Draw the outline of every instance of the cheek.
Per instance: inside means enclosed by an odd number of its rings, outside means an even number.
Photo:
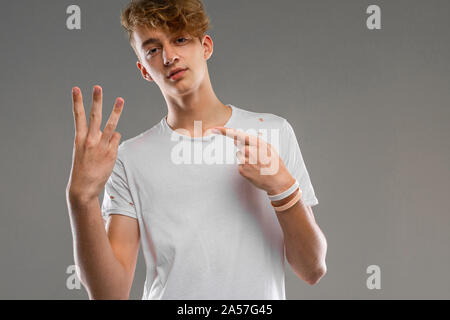
[[[150,65],[147,65],[147,69],[149,74],[154,81],[158,83],[164,80],[165,75],[163,70],[159,70],[156,68]]]
[[[197,53],[193,56],[192,63],[192,64],[199,73],[203,73],[206,69],[207,60],[205,59],[204,54],[203,52],[195,52]]]

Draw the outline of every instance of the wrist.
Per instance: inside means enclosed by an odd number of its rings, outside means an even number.
[[[298,187],[295,192],[290,196],[289,195],[289,200],[285,202],[282,203],[284,204],[277,204],[272,201],[271,203],[277,213],[282,212],[284,212],[292,207],[301,200],[301,197],[302,193],[300,189]]]
[[[300,192],[300,190],[301,189],[297,188],[296,189],[293,193],[288,196],[284,198],[279,200],[271,201],[271,205],[275,207],[278,207],[286,204],[292,200],[296,195],[296,194]]]
[[[268,189],[266,191],[268,195],[274,195],[279,194],[285,191],[291,187],[295,182],[297,180],[291,176],[290,176],[286,178],[275,184],[274,184]]]
[[[70,204],[71,206],[78,207],[88,207],[97,202],[98,202],[98,195],[91,195],[82,193],[78,193],[73,191],[68,190],[66,193],[67,200]]]

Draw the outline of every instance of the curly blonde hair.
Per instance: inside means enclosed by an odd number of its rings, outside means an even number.
[[[175,34],[185,32],[194,37],[201,39],[206,32],[210,27],[210,21],[201,0],[132,0],[123,10],[121,16],[121,25],[128,33],[128,39],[134,47],[133,33],[138,26],[143,26],[155,29],[159,28],[168,33]]]

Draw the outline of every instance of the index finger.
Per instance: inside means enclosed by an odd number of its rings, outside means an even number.
[[[257,143],[258,137],[251,135],[239,130],[233,129],[235,128],[219,127],[213,127],[212,131],[225,136],[233,139],[236,146],[236,137],[238,141],[244,145],[257,145]]]
[[[108,145],[113,134],[115,129],[116,129],[120,116],[123,109],[124,101],[122,98],[117,98],[112,112],[108,120],[102,135],[102,142],[106,145]]]
[[[77,135],[84,136],[87,132],[87,125],[84,107],[83,104],[83,99],[81,91],[78,87],[74,87],[72,90],[72,94],[73,110],[75,126],[75,135]]]

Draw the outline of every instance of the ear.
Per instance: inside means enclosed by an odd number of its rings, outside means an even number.
[[[143,78],[148,81],[152,82],[153,80],[150,75],[142,64],[138,61],[137,62],[137,66],[140,71]]]
[[[204,51],[204,57],[207,61],[212,56],[213,50],[213,43],[212,38],[208,35],[204,35],[202,40],[202,44]]]

